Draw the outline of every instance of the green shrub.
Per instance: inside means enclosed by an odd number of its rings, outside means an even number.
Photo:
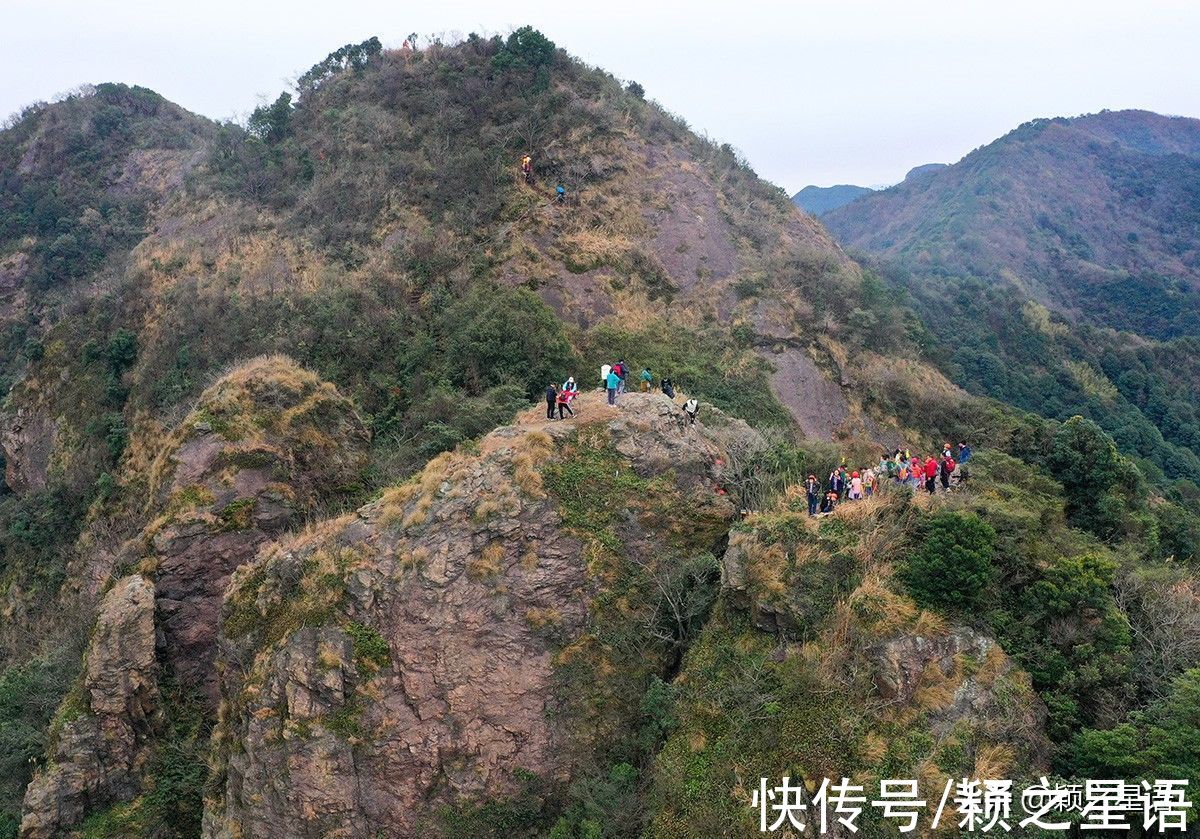
[[[556,53],[556,45],[535,28],[527,25],[516,30],[510,34],[503,47],[493,58],[493,68],[502,71],[516,69],[531,69],[536,70],[547,67],[552,64]]]
[[[996,535],[991,526],[972,513],[942,512],[931,517],[920,544],[903,568],[901,576],[910,593],[920,605],[936,609],[958,611],[974,608],[980,603],[983,593],[997,573],[993,563]]]
[[[1143,710],[1132,712],[1127,720],[1109,729],[1089,729],[1079,732],[1072,743],[1070,767],[1079,778],[1187,779],[1193,787],[1200,783],[1200,668],[1187,671],[1176,680],[1169,695]]]
[[[390,648],[386,640],[373,627],[353,622],[346,626],[347,634],[352,638],[353,652],[356,662],[367,662],[377,667],[386,667],[391,661]]]
[[[454,380],[473,394],[479,394],[488,388],[503,384],[517,384],[532,398],[542,391],[548,383],[559,383],[564,377],[564,373],[575,366],[575,358],[560,322],[541,299],[527,289],[501,289],[477,286],[460,304],[451,308],[446,316],[445,329],[449,336],[448,355]]]

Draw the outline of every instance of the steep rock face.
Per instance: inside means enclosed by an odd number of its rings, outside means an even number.
[[[88,654],[77,716],[64,724],[49,765],[33,780],[26,793],[21,835],[27,839],[59,836],[78,822],[96,802],[131,796],[136,786],[135,776],[146,755],[146,743],[153,735],[159,715],[158,665],[155,653],[155,586],[141,574],[121,579],[103,599]]]
[[[164,511],[142,535],[150,551],[143,565],[152,568],[158,591],[157,606],[164,639],[164,662],[185,687],[202,690],[215,707],[217,695],[213,659],[221,600],[233,570],[253,558],[259,547],[313,509],[323,497],[334,497],[353,487],[366,463],[368,435],[351,404],[331,385],[281,357],[267,357],[243,365],[206,391],[194,412],[186,418],[156,462],[151,480],[152,505]]]
[[[216,734],[220,755],[218,796],[206,802],[206,837],[438,835],[440,812],[517,794],[525,771],[553,783],[565,783],[601,749],[625,741],[647,677],[666,672],[672,650],[654,634],[663,606],[656,586],[714,548],[734,514],[733,505],[718,491],[720,451],[702,426],[687,426],[665,396],[627,394],[616,409],[591,393],[581,397],[578,421],[540,423],[535,412],[483,439],[478,454],[443,455],[414,480],[358,511],[273,547],[235,574],[222,623],[223,722]],[[628,633],[643,640],[629,648]]]
[[[174,709],[160,701],[160,681],[169,680],[173,698],[195,699],[212,714],[217,706],[216,673],[213,662],[222,597],[235,568],[251,560],[262,545],[338,494],[352,489],[367,461],[368,434],[351,403],[330,385],[283,356],[257,358],[229,372],[205,392],[194,409],[162,444],[148,472],[130,483],[148,488],[143,514],[150,522],[141,533],[117,550],[91,556],[85,586],[103,587],[115,573],[136,564],[141,572],[121,579],[102,599],[89,649],[82,707],[75,708],[70,697],[64,710],[77,715],[57,739],[50,766],[31,783],[24,805],[24,836],[56,836],[107,805],[132,800],[144,786],[140,772],[162,731],[153,721],[171,717]],[[84,591],[80,603],[89,602],[91,592]]]
[[[43,412],[30,408],[18,410],[4,418],[3,429],[0,439],[5,455],[5,482],[10,489],[21,495],[45,488],[58,425],[56,421]]]

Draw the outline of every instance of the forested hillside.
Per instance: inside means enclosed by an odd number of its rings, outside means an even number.
[[[1195,404],[1195,346],[1076,331],[1047,309],[997,296],[977,311],[968,292],[941,322],[921,277],[863,268],[728,146],[702,139],[632,84],[581,63],[528,26],[507,36],[384,50],[377,38],[339,48],[242,124],[212,124],[142,89],[104,83],[26,110],[0,133],[0,264],[5,480],[0,501],[0,836],[756,836],[746,772],[798,778],[981,775],[1200,773],[1194,748],[1200,494],[1187,407]],[[927,497],[895,484],[818,520],[805,514],[800,482],[846,463],[873,466],[896,446],[928,454],[962,438],[978,449],[968,484]],[[598,392],[600,365],[621,359],[674,381],[679,394],[623,393],[612,406]],[[1047,381],[1017,377],[1076,343],[1079,392],[1047,407]],[[1013,391],[983,385],[946,339],[946,328],[991,346]],[[571,375],[581,384],[574,418],[551,420],[530,403]],[[694,423],[679,408],[686,395],[701,400]]]

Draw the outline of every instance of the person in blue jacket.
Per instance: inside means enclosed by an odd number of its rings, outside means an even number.
[[[606,385],[608,404],[615,405],[615,401],[618,389],[621,383],[621,377],[611,368],[607,376]]]

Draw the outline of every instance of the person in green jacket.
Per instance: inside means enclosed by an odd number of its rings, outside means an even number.
[[[641,388],[642,392],[650,392],[653,379],[651,372],[648,369],[644,369],[641,373]]]

